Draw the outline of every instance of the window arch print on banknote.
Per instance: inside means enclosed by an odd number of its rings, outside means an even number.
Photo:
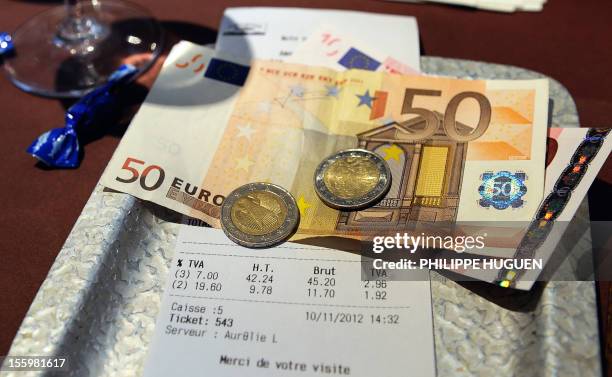
[[[426,139],[414,140],[413,135],[425,129],[427,121],[421,116],[402,123],[392,122],[357,135],[358,147],[376,152],[392,164],[398,161],[389,161],[402,154],[403,166],[399,175],[394,171],[393,179],[397,192],[395,197],[388,196],[376,206],[362,211],[352,212],[342,212],[339,217],[336,228],[340,230],[386,229],[407,229],[410,223],[418,221],[435,222],[452,222],[456,220],[463,169],[466,159],[467,143],[458,141],[448,136],[443,125],[444,115],[436,112],[437,127],[433,135]],[[459,132],[468,133],[473,129],[457,121],[456,126]]]
[[[539,247],[543,244],[551,230],[554,222],[563,211],[571,196],[572,192],[578,185],[588,169],[589,164],[597,154],[611,129],[590,129],[587,133],[585,138],[576,149],[570,161],[556,182],[551,193],[544,199],[514,255],[511,259],[532,259]],[[495,283],[504,288],[515,287],[516,283],[525,272],[525,270],[501,269]]]

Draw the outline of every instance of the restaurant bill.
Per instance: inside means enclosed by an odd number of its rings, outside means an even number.
[[[430,284],[427,271],[414,272],[423,275],[413,281],[392,281],[391,271],[371,270],[367,279],[361,279],[361,260],[358,255],[327,249],[289,243],[256,252],[234,244],[220,230],[183,225],[180,230],[144,372],[144,377],[155,377],[179,375],[185,377],[206,375],[223,376],[396,376],[435,377],[435,365]]]

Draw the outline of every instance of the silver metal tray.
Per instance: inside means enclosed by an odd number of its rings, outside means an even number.
[[[36,296],[12,344],[9,355],[54,355],[68,357],[71,363],[69,371],[61,376],[141,376],[148,345],[151,339],[180,219],[180,215],[124,194],[105,192],[99,184],[92,194]],[[484,283],[458,285],[432,272],[432,286],[437,366],[438,376],[599,376],[601,371],[594,282],[559,281],[537,286],[529,292],[506,290]],[[476,78],[521,79],[545,77],[537,73],[514,67],[461,60],[432,57],[422,57],[422,68],[426,73]],[[551,79],[550,91],[553,126],[578,127],[578,118],[574,103],[567,91],[557,82]],[[580,242],[574,246],[582,256],[591,252],[586,201],[576,217],[585,224]],[[561,265],[559,273],[576,276],[576,259],[569,258]],[[6,376],[39,376],[44,372],[6,372]]]

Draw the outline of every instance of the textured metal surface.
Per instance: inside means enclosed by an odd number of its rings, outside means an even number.
[[[298,226],[300,214],[296,201],[289,191],[282,187],[269,183],[258,182],[247,184],[239,187],[230,193],[224,201],[221,207],[221,226],[227,237],[238,244],[252,248],[263,248],[272,246],[287,240]],[[261,220],[267,218],[268,222],[263,225],[258,224],[257,218]],[[259,204],[255,204],[252,196],[258,197]]]
[[[391,186],[391,171],[385,160],[373,152],[362,149],[346,149],[327,157],[316,167],[313,182],[316,193],[325,204],[336,209],[354,210],[369,206],[378,201],[388,192]]]
[[[31,306],[11,347],[10,355],[65,355],[72,360],[70,376],[140,376],[153,330],[176,236],[178,215],[123,194],[105,193],[99,185],[90,198]],[[524,293],[499,288],[484,283],[459,285],[432,273],[432,288],[438,376],[599,376],[601,372],[594,282],[553,282]],[[429,73],[478,78],[504,78],[510,79],[543,77],[536,73],[513,67],[441,58],[423,57],[422,69]],[[561,85],[551,80],[552,124],[567,127],[578,127],[578,118],[572,98]],[[587,225],[577,228],[582,236],[577,244],[571,246],[577,251],[561,265],[558,273],[567,277],[577,276],[582,259],[590,255],[590,231]],[[584,202],[577,217],[584,224],[588,224],[588,213]],[[41,372],[2,373],[7,376],[39,376]]]

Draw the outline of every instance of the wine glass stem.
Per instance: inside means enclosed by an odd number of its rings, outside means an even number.
[[[83,0],[65,0],[65,3],[67,18],[72,19],[79,19],[82,17],[81,6],[77,3],[79,3]]]
[[[91,10],[89,11],[85,10],[96,6],[97,0],[65,0],[66,17],[59,27],[57,34],[57,38],[60,44],[74,50],[76,44],[82,47],[86,44],[90,44],[105,37],[108,33],[108,28],[97,20]],[[78,47],[76,51],[82,51]]]

